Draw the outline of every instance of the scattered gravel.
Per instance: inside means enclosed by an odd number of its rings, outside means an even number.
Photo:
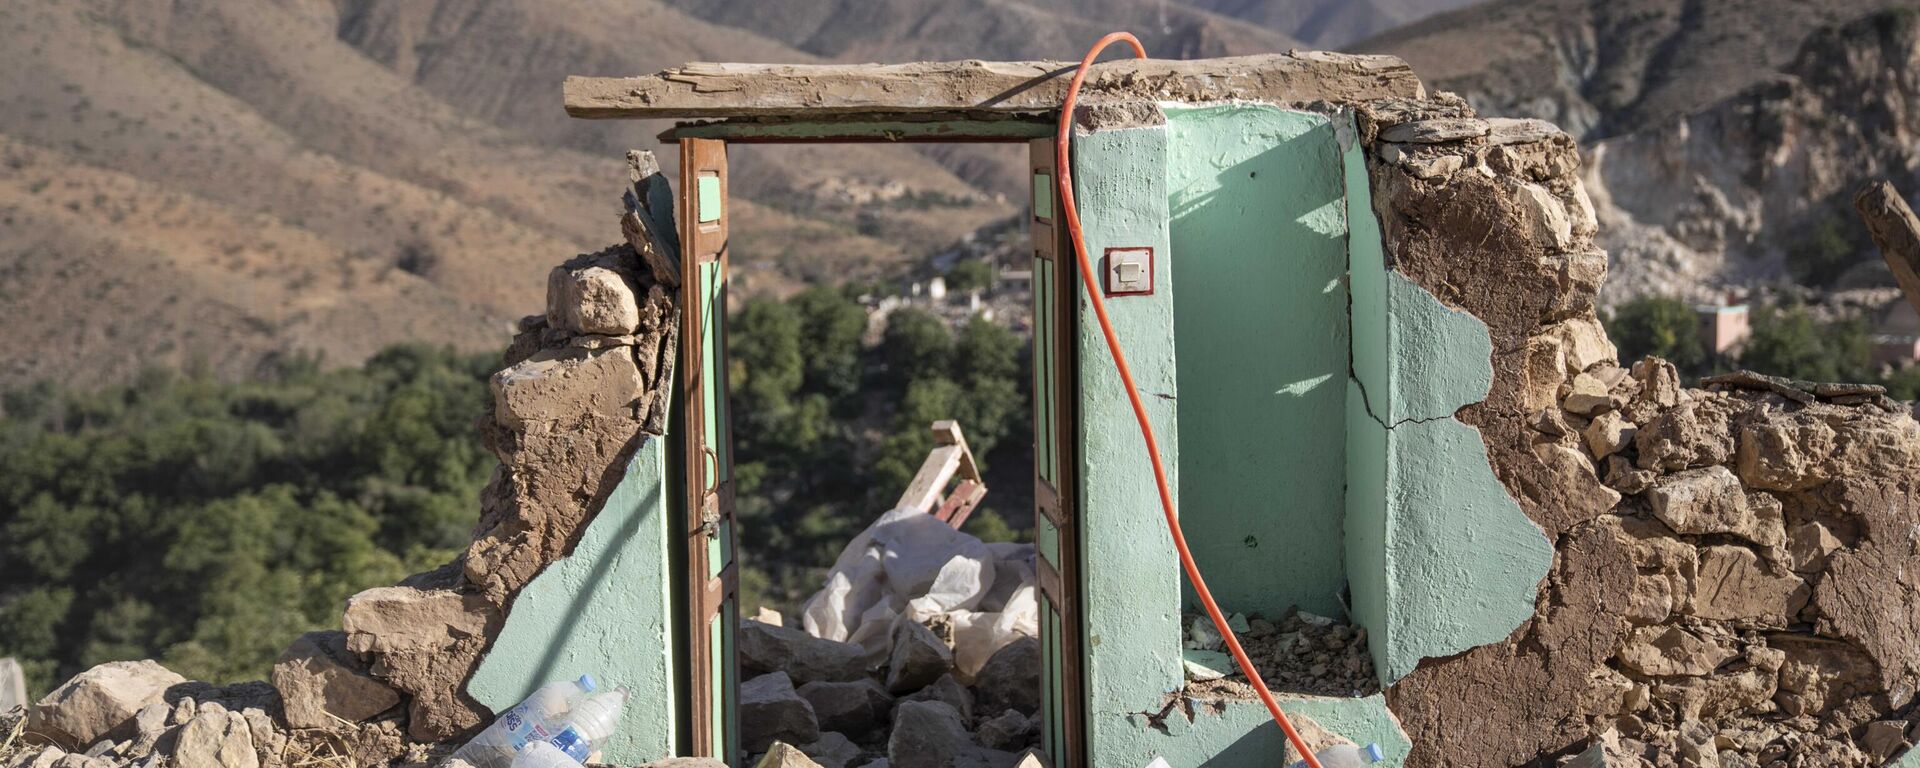
[[[1364,697],[1379,692],[1380,688],[1367,647],[1365,629],[1332,618],[1291,610],[1279,620],[1269,620],[1257,614],[1228,617],[1242,644],[1271,691],[1329,697]],[[1224,679],[1189,683],[1191,694],[1233,698],[1253,698],[1253,691],[1235,665],[1229,660],[1220,671],[1229,672]],[[1184,623],[1189,628],[1186,649],[1194,651],[1225,651],[1224,642],[1204,615],[1187,615]]]

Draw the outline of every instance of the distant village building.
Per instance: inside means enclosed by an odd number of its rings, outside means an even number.
[[[1695,310],[1700,320],[1700,337],[1711,354],[1722,354],[1744,342],[1751,333],[1749,306],[1743,304],[1697,305]]]

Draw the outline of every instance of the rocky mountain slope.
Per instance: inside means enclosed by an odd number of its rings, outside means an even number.
[[[1585,172],[1613,266],[1606,302],[1657,293],[1703,302],[1732,288],[1783,281],[1825,288],[1891,284],[1847,204],[1853,191],[1870,179],[1889,178],[1910,196],[1920,192],[1920,115],[1912,106],[1920,96],[1920,27],[1914,23],[1920,4],[1889,1],[1691,3],[1672,0],[1590,3],[1579,0],[1504,0],[1428,20],[1358,45],[1360,50],[1392,52],[1409,60],[1431,86],[1457,91],[1484,113],[1549,118],[1583,139]]]
[[[1159,57],[1223,55],[1280,50],[1299,44],[1281,28],[1294,23],[1325,40],[1339,24],[1272,14],[1275,3],[1237,3],[1214,10],[1170,0],[949,3],[714,3],[703,0],[487,0],[483,2],[364,0],[56,0],[0,5],[0,66],[27,75],[1,82],[0,167],[0,304],[15,321],[1,348],[0,384],[39,378],[120,380],[148,364],[199,364],[235,376],[275,354],[316,351],[333,363],[353,362],[393,340],[424,339],[483,349],[505,337],[510,319],[537,305],[538,267],[527,254],[592,250],[613,211],[584,191],[621,176],[625,149],[654,147],[660,124],[570,120],[558,107],[558,82],[568,74],[633,75],[692,60],[773,61],[1071,56],[1107,28],[1135,27]],[[884,276],[1019,208],[1025,195],[1020,147],[740,147],[735,156],[736,254],[746,289],[782,291],[811,279]],[[33,355],[35,339],[83,327],[68,356]],[[1393,0],[1394,21],[1460,0]]]

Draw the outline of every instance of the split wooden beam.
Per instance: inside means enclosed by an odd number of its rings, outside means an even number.
[[[936,444],[896,504],[895,508],[912,508],[932,514],[958,529],[988,490],[957,422],[952,420],[934,421],[931,430]],[[957,475],[962,480],[950,495],[946,493],[947,486]]]
[[[833,115],[888,116],[941,113],[1008,114],[1048,112],[1059,108],[1075,64],[1061,61],[992,62],[964,61],[877,65],[800,65],[693,63],[642,77],[569,77],[563,87],[568,115],[589,119],[732,117],[814,118]],[[1423,98],[1426,91],[1409,65],[1396,57],[1310,51],[1197,60],[1119,59],[1094,65],[1080,97],[1088,104],[1114,100],[1202,102],[1244,100],[1289,104],[1320,102],[1352,103],[1392,98]]]
[[[1892,184],[1885,180],[1868,184],[1856,197],[1855,205],[1908,302],[1920,312],[1920,219]]]

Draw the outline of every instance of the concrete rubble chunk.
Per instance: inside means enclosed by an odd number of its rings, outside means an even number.
[[[744,675],[757,675],[778,671],[787,672],[793,681],[802,684],[818,681],[858,681],[868,676],[861,646],[813,637],[802,631],[743,619],[736,642]]]
[[[952,650],[926,627],[918,622],[906,620],[896,622],[892,640],[892,649],[888,658],[886,680],[887,688],[898,695],[922,689],[950,672],[954,664]]]
[[[173,761],[180,766],[202,766],[206,768],[259,768],[259,759],[248,725],[240,713],[208,711],[204,710],[181,728],[177,735],[172,754]]]
[[[886,725],[894,704],[894,698],[883,685],[871,679],[852,681],[812,681],[799,686],[797,693],[812,705],[821,729],[859,736],[878,730]]]
[[[890,768],[998,768],[1014,763],[1016,757],[1011,754],[982,747],[975,743],[959,712],[942,702],[920,701],[916,702],[902,702],[896,711],[894,726],[888,742],[887,757]]]
[[[367,720],[399,704],[401,698],[398,692],[373,677],[348,650],[345,631],[309,632],[295,641],[279,658],[272,670],[272,683],[281,695],[285,720],[292,728],[333,728],[339,724],[335,718],[349,722]]]
[[[1381,142],[1430,144],[1449,142],[1489,135],[1489,125],[1484,121],[1472,118],[1438,118],[1402,123],[1384,128],[1378,136]]]
[[[972,721],[975,710],[975,696],[969,689],[959,683],[952,674],[947,674],[914,694],[904,697],[900,701],[938,701],[953,707],[966,721]]]
[[[974,683],[976,704],[981,711],[994,712],[1012,709],[1031,714],[1037,711],[1039,706],[1039,688],[1034,683],[1041,675],[1041,649],[1036,638],[1023,637],[1001,649],[983,666]]]
[[[820,729],[812,706],[794,690],[791,680],[785,672],[773,672],[750,679],[740,686],[739,714],[742,730],[742,748],[754,753],[764,751],[777,740],[797,744],[811,743],[820,737]]]
[[[99,665],[77,675],[38,702],[29,711],[26,727],[70,749],[82,749],[98,741],[108,733],[131,719],[148,705],[162,702],[165,692],[173,686],[187,682],[185,678],[150,660],[111,662]]]
[[[823,730],[818,740],[800,747],[800,751],[810,758],[822,768],[848,768],[861,757],[861,749],[842,733]]]
[[[976,730],[976,735],[980,743],[987,748],[1012,752],[1032,745],[1038,740],[1039,728],[1037,718],[1011,709],[983,722]]]
[[[774,742],[756,764],[754,768],[823,768],[802,750],[784,742]]]

